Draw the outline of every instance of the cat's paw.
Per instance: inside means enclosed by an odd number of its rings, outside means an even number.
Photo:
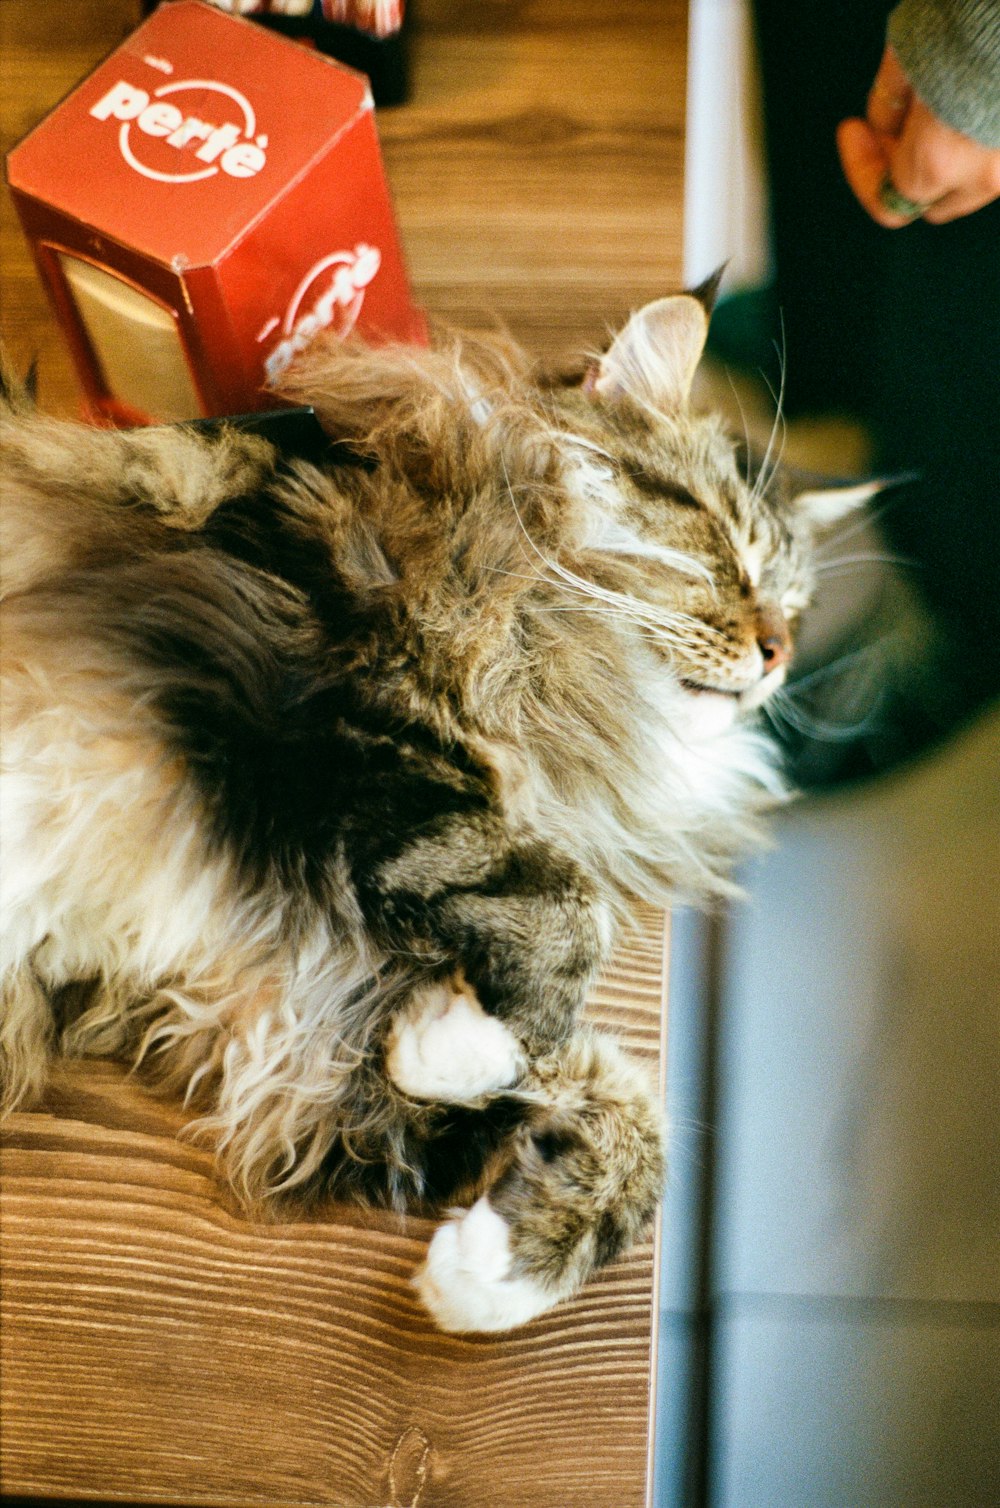
[[[525,1070],[525,1056],[519,1040],[502,1022],[484,1012],[470,987],[444,982],[421,989],[391,1023],[386,1052],[386,1072],[397,1087],[413,1098],[450,1103],[466,1103],[515,1084]]]
[[[532,1277],[514,1275],[510,1227],[483,1196],[469,1211],[457,1215],[439,1228],[432,1239],[425,1262],[413,1282],[426,1308],[440,1329],[451,1332],[498,1332],[519,1327],[551,1307],[562,1296],[561,1289],[551,1290]]]
[[[454,1216],[436,1232],[415,1285],[431,1314],[443,1329],[454,1331],[497,1331],[522,1325],[578,1290],[594,1270],[628,1247],[648,1226],[661,1196],[665,1171],[664,1126],[658,1099],[644,1073],[607,1037],[583,1029],[550,1054],[532,1062],[522,1087],[512,1093],[523,1101],[523,1116],[492,1167],[493,1183],[470,1211]]]

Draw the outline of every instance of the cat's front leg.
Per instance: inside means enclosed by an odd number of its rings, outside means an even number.
[[[665,1128],[660,1104],[646,1075],[608,1037],[582,1029],[554,1052],[533,1064],[524,1082],[524,1115],[493,1164],[493,1180],[469,1210],[456,1213],[437,1230],[414,1285],[438,1326],[449,1331],[499,1331],[521,1326],[577,1291],[592,1272],[632,1244],[647,1228],[661,1199],[665,1173]]]
[[[386,1041],[386,1071],[397,1087],[415,1098],[466,1103],[518,1083],[528,1062],[566,1039],[577,1022],[587,990],[610,944],[611,924],[595,889],[574,863],[542,843],[509,842],[493,823],[458,820],[416,839],[371,878],[364,894],[369,908],[377,910],[381,927],[409,947],[453,962],[453,971],[419,987],[391,1022]],[[432,870],[426,861],[431,849],[437,862]]]

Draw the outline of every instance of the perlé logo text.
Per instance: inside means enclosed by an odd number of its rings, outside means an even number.
[[[192,79],[167,83],[151,93],[126,81],[119,81],[88,111],[96,120],[122,122],[118,137],[121,153],[130,167],[147,178],[163,183],[190,183],[212,177],[221,172],[234,179],[254,178],[266,164],[267,136],[257,133],[255,113],[247,98],[233,87],[213,80]],[[208,120],[204,102],[207,93],[227,102],[224,114],[218,105]],[[185,92],[189,106],[197,95],[198,113],[183,108]],[[176,165],[162,148],[171,148],[177,155]],[[242,118],[236,121],[231,118],[235,112]]]
[[[330,329],[340,338],[345,337],[355,325],[363,303],[366,289],[375,277],[381,264],[381,255],[377,247],[359,243],[354,249],[335,252],[321,259],[305,274],[290,301],[281,324],[281,338],[263,362],[268,382],[274,382],[296,355],[322,330]],[[266,328],[268,332],[280,322],[275,319]]]

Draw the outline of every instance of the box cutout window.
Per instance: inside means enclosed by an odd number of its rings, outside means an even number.
[[[152,417],[167,420],[183,420],[199,417],[203,411],[188,367],[176,321],[170,312],[134,287],[102,269],[64,253],[58,253],[61,269],[73,296],[82,323],[101,366],[109,394]]]

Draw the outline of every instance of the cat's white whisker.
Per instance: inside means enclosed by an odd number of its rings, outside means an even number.
[[[878,526],[882,518],[901,503],[903,493],[898,493],[887,498],[877,506],[865,506],[856,517],[852,510],[843,521],[825,530],[822,542],[815,550],[814,559],[821,563],[830,549],[841,547],[860,534],[870,530],[878,539],[879,533]]]
[[[799,691],[808,689],[825,680],[840,674],[849,667],[874,665],[877,659],[878,645],[868,644],[859,649],[850,651],[804,675],[797,675],[782,688],[785,698],[793,698]]]
[[[775,404],[775,416],[764,457],[762,461],[756,484],[752,493],[752,501],[757,502],[766,495],[783,457],[787,436],[787,427],[784,420],[783,407],[786,367],[783,346],[780,350],[775,346],[780,361],[780,374],[779,391],[775,393],[773,386],[764,371],[760,374]],[[782,437],[773,462],[770,466],[772,451],[779,429]],[[782,341],[784,347],[784,326],[782,320]]]
[[[508,495],[522,534],[534,553],[557,581],[583,596],[604,604],[607,608],[616,612],[624,619],[669,638],[671,629],[665,621],[663,611],[630,596],[605,588],[573,571],[545,554],[533,539],[525,524],[511,485],[505,457],[501,453],[501,461]],[[678,552],[671,552],[700,573],[706,570],[703,566]]]
[[[833,723],[813,715],[786,697],[783,692],[777,690],[763,706],[765,711],[774,721],[782,721],[792,730],[819,741],[834,742],[853,740],[875,730],[878,725],[877,707],[873,707],[865,716],[852,723]]]
[[[713,587],[716,582],[711,569],[689,553],[640,536],[633,530],[626,528],[616,520],[604,517],[601,521],[596,533],[586,541],[586,548],[613,555],[652,560],[691,579],[698,579]]]
[[[910,558],[888,551],[876,551],[872,550],[818,561],[814,568],[816,576],[825,576],[849,567],[865,564],[880,564],[913,569],[918,569],[918,562]]]
[[[726,372],[727,380],[732,391],[742,421],[746,461],[745,459],[744,476],[745,485],[750,492],[751,488],[750,466],[751,458],[751,448],[748,423],[745,408],[738,389],[731,373],[727,367]]]
[[[580,447],[613,464],[614,458],[608,450],[591,439],[575,431],[563,429],[554,425],[547,431],[549,439],[561,447],[566,443]]]

